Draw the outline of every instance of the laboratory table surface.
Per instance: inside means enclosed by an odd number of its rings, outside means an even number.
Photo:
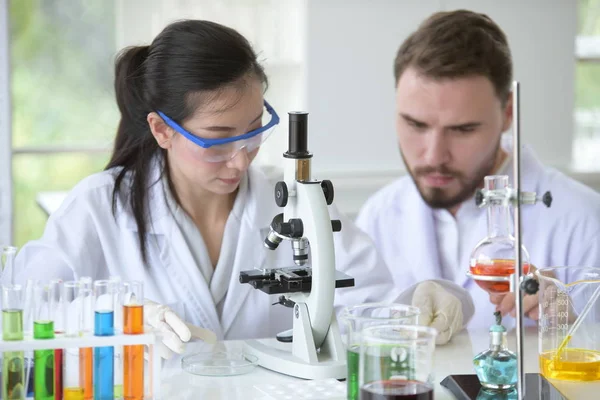
[[[256,388],[256,385],[265,384],[280,385],[300,382],[305,384],[309,382],[258,367],[246,374],[228,377],[212,377],[193,375],[181,369],[181,358],[175,358],[164,364],[162,374],[161,399],[206,399],[217,400],[221,399],[268,400],[273,398]],[[475,355],[489,347],[489,337],[487,330],[464,330],[451,339],[448,344],[436,347],[435,356],[435,400],[455,399],[453,395],[439,383],[447,376],[454,374],[474,374],[472,360]],[[600,398],[600,382],[582,383],[551,381],[566,398],[581,400]],[[526,373],[539,373],[538,354],[537,328],[529,327],[525,329],[523,361]],[[216,344],[232,351],[241,351],[243,341],[226,341]],[[186,354],[207,350],[207,345],[200,343],[190,343],[186,350]],[[508,345],[511,350],[516,350],[516,339],[514,330],[508,333]]]

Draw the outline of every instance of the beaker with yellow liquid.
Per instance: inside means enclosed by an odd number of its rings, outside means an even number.
[[[554,267],[536,270],[535,274],[539,282],[539,293],[540,320],[538,325],[539,335],[539,351],[540,371],[546,378],[571,381],[600,381],[600,268],[572,267]]]

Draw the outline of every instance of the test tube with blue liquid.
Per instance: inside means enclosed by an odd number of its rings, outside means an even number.
[[[115,286],[114,282],[107,280],[94,281],[94,299],[95,303],[94,326],[94,336],[114,336],[114,306]],[[110,346],[94,348],[94,400],[113,400],[114,396],[114,348]]]
[[[2,320],[3,340],[8,341],[23,340],[23,289],[21,285],[6,284],[2,286]],[[24,377],[24,353],[20,351],[3,352],[2,387],[2,398],[6,400],[25,400],[26,392]]]
[[[55,367],[54,362],[54,349],[47,349],[43,350],[34,350],[34,400],[54,400],[54,394],[55,376],[54,371]],[[38,282],[34,288],[34,299],[33,303],[34,309],[34,340],[45,340],[54,338],[54,322],[51,317],[50,302],[51,297],[48,286]]]

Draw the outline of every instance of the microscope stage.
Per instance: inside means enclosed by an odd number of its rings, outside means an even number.
[[[289,268],[266,269],[258,269],[240,272],[239,279],[241,283],[248,283],[256,289],[259,289],[268,294],[282,294],[298,292],[310,292],[312,285],[312,269],[309,267],[304,268],[300,267],[287,267]],[[336,270],[336,288],[354,287],[354,278]]]

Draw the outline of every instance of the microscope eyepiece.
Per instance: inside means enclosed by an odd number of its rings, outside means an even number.
[[[287,158],[304,159],[313,157],[312,155],[308,150],[308,112],[289,112],[289,136],[288,151],[283,155]]]

